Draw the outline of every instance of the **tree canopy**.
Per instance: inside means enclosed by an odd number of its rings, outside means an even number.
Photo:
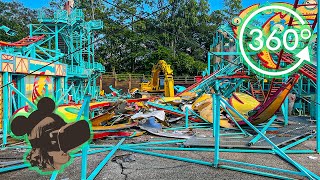
[[[0,1],[0,26],[4,25],[16,31],[18,35],[14,36],[8,36],[4,31],[0,31],[0,40],[10,42],[14,42],[19,40],[25,37],[29,34],[28,24],[36,22],[36,11],[30,9],[23,6],[23,4],[17,1],[9,2],[4,2]]]
[[[230,17],[234,16],[241,8],[241,0],[224,0],[224,9],[211,12],[208,0],[160,0],[156,1],[148,0],[115,0],[111,1],[105,0],[84,0],[82,1],[76,1],[76,6],[84,10],[87,20],[94,19],[101,19],[104,23],[104,28],[96,33],[96,37],[105,37],[96,44],[96,58],[106,66],[107,71],[111,71],[114,69],[119,73],[150,73],[152,66],[162,59],[166,61],[170,64],[176,75],[199,75],[206,68],[207,54],[214,34],[219,25],[226,20],[230,22]],[[28,30],[26,25],[36,21],[36,12],[23,6],[20,2],[0,2],[0,8],[5,10],[0,13],[0,25],[5,25],[17,31],[18,35],[14,37],[7,36],[2,32],[0,32],[0,40],[14,41],[28,35]],[[48,9],[49,13],[63,6],[65,0],[52,0],[51,5]]]

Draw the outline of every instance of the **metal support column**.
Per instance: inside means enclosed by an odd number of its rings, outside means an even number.
[[[3,125],[2,145],[3,145],[7,144],[7,138],[9,122],[9,112],[7,107],[9,107],[9,88],[7,83],[2,89],[3,91],[3,123],[2,127]],[[9,74],[8,72],[4,72],[3,75],[3,82],[5,83],[9,82]]]
[[[63,90],[64,88],[65,92],[63,92],[64,96],[67,92],[66,91],[68,89],[68,77],[67,75],[64,79],[64,87]],[[70,102],[68,100],[68,99],[68,97],[66,103]],[[67,73],[68,75],[68,72]]]
[[[88,153],[89,145],[87,142],[82,148],[82,153],[81,170],[81,179],[86,179],[87,173],[87,157]],[[84,102],[81,108],[77,117],[77,121],[80,120],[80,119],[82,112],[84,113],[84,117],[86,121],[89,121],[89,106],[91,97],[90,95],[86,95],[84,98]],[[83,111],[81,111],[82,109]]]
[[[26,94],[26,83],[25,78],[20,78],[19,80],[19,84],[22,94]],[[24,106],[26,105],[26,101],[25,99],[20,97],[19,100],[19,108]]]
[[[91,36],[89,32],[87,36],[87,41],[88,45],[87,48],[87,61],[88,67],[86,68],[91,69],[91,48],[90,44]]]
[[[213,136],[214,138],[216,133],[215,132],[215,123],[216,123],[214,119],[216,117],[216,113],[218,112],[215,111],[216,101],[217,101],[216,96],[215,94],[212,94],[212,116],[213,120],[212,118],[213,130],[212,128],[213,132]]]
[[[59,38],[58,33],[58,26],[56,23],[55,28],[55,34],[56,32],[55,37],[55,53],[58,54],[59,50],[59,44],[58,39],[59,41],[58,36]]]
[[[214,118],[213,116],[214,127],[212,128],[216,129],[214,131],[215,144],[214,159],[214,164],[213,164],[215,168],[217,168],[219,163],[220,139],[220,95],[214,94],[213,93],[213,97],[215,101],[214,108],[216,112]]]
[[[190,108],[186,107],[185,112],[185,128],[189,128],[189,109]]]
[[[211,74],[210,70],[211,66],[211,54],[212,53],[208,52],[208,56],[207,59],[208,57],[207,62],[208,62],[207,67],[208,65],[207,70],[207,75],[210,75]]]
[[[56,102],[60,99],[61,95],[62,92],[60,91],[62,87],[61,86],[61,77],[56,77],[54,81],[55,85],[55,98]]]

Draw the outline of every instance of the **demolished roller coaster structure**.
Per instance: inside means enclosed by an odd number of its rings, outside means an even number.
[[[280,93],[290,88],[297,92],[299,96],[313,91],[317,94],[320,94],[320,81],[316,81],[316,77],[320,77],[320,70],[319,66],[306,66],[300,70],[303,75],[297,84],[298,76],[287,77],[282,81],[272,80],[271,83],[266,83],[263,77],[256,76],[252,78],[251,72],[242,65],[242,59],[238,50],[238,41],[231,25],[226,25],[221,27],[214,38],[214,42],[212,46],[212,51],[208,53],[208,68],[206,71],[207,76],[203,78],[203,80],[188,88],[184,92],[194,92],[200,95],[205,93],[216,92],[212,94],[212,126],[213,136],[206,139],[199,138],[184,140],[156,141],[134,144],[124,144],[125,138],[121,139],[116,145],[100,145],[86,144],[80,153],[73,156],[81,156],[82,160],[81,173],[81,179],[94,179],[108,162],[117,150],[127,151],[176,160],[221,168],[279,179],[292,179],[298,176],[305,177],[309,179],[320,179],[319,175],[312,172],[291,158],[286,154],[295,153],[320,153],[320,115],[316,112],[320,112],[320,95],[316,96],[314,113],[308,112],[316,118],[316,125],[307,121],[297,126],[289,125],[288,106],[288,100],[285,94],[272,111],[276,111],[281,107],[284,118],[283,127],[280,133],[286,134],[290,131],[296,131],[294,142],[292,138],[283,138],[280,140],[276,137],[265,134],[266,131],[275,121],[278,116],[274,115],[265,120],[266,124],[258,128],[254,123],[257,117],[267,109]],[[268,153],[273,154],[295,167],[297,171],[238,161],[223,158],[219,157],[222,152],[227,153]],[[226,98],[234,97],[233,93],[238,89],[248,93],[257,99],[261,104],[255,113],[247,116],[242,115]],[[172,113],[179,114],[185,117],[185,128],[196,128],[200,123],[189,122],[194,116],[199,117],[205,121],[206,120],[192,110],[180,111],[168,106],[161,105],[149,102],[149,105]],[[163,153],[163,151],[184,151],[213,152],[213,161],[206,161],[171,155]],[[87,176],[88,155],[110,151],[97,167]],[[220,126],[220,109],[224,109],[230,117],[238,117],[231,119],[238,130],[234,131],[226,132],[226,129]],[[90,96],[82,96],[78,99],[84,99],[81,109],[78,113],[78,117],[84,115],[85,119],[89,121],[89,110]],[[290,149],[301,143],[316,136],[316,149]],[[286,63],[290,63],[291,59],[289,54],[279,54],[278,58]],[[0,172],[4,172],[25,167],[25,165],[0,169]],[[305,6],[296,0],[293,6],[294,9]],[[230,142],[230,137],[237,137],[238,141],[237,143]],[[317,50],[317,64],[320,64],[320,52]],[[306,102],[299,101],[297,107],[305,106]],[[51,179],[57,179],[58,173],[56,172],[52,174]],[[320,19],[315,17],[314,22],[319,24]],[[317,39],[317,49],[320,49],[319,39]],[[200,148],[197,144],[201,146],[205,144],[210,146]],[[57,56],[60,53],[57,47],[56,49]],[[317,9],[319,9],[320,5],[316,3]],[[226,45],[230,51],[225,51]],[[264,92],[265,88],[269,90],[267,93]],[[68,49],[75,48],[69,45]],[[59,37],[54,38],[59,42]],[[45,27],[46,21],[42,21]],[[56,12],[58,18],[60,13]],[[72,57],[76,59],[80,56]],[[69,72],[74,72],[71,68]],[[248,128],[243,128],[244,124]],[[253,131],[256,135],[251,135]],[[175,146],[178,142],[180,146]],[[90,93],[95,94],[91,90]],[[254,5],[258,7],[261,5]],[[90,61],[94,62],[92,58]]]

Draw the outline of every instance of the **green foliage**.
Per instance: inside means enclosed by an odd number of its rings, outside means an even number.
[[[205,68],[207,52],[212,42],[212,38],[222,19],[222,13],[210,12],[209,5],[207,0],[176,0],[174,5],[167,8],[155,15],[138,22],[138,17],[145,16],[145,11],[150,12],[150,9],[157,9],[158,4],[142,0],[131,1],[125,0],[115,0],[114,3],[118,7],[110,6],[106,9],[111,15],[105,25],[103,32],[106,38],[98,50],[100,61],[104,61],[107,68],[110,72],[114,67],[118,73],[130,72],[135,73],[150,73],[153,65],[157,63],[160,59],[166,60],[168,64],[171,64],[175,74],[180,75],[184,74],[195,75],[200,74]],[[144,6],[148,3],[148,9]],[[132,24],[130,23],[137,21],[137,23]],[[167,1],[162,4],[168,4]]]
[[[28,36],[29,32],[28,27],[27,25],[31,23],[36,22],[36,13],[35,11],[25,7],[19,2],[15,1],[9,2],[4,2],[0,1],[0,26],[3,25],[8,27],[13,30],[17,32],[17,36],[8,36],[4,31],[0,31],[0,39],[1,41],[10,42],[15,42],[27,36]]]
[[[206,67],[205,63],[201,61],[196,61],[193,57],[186,53],[182,52],[178,52],[174,58],[172,49],[166,47],[160,46],[159,47],[159,48],[151,54],[151,57],[149,58],[148,65],[149,66],[145,67],[151,70],[152,66],[158,62],[158,60],[166,60],[167,63],[171,65],[171,67],[174,71],[175,74],[184,75],[196,74],[200,74]]]
[[[225,20],[229,21],[229,22],[236,16],[237,16],[242,8],[241,2],[243,1],[241,0],[224,0],[224,4],[225,8],[223,11],[224,12]]]
[[[225,10],[210,11],[209,0],[163,0],[159,1],[147,0],[123,0],[103,1],[83,0],[81,1],[75,1],[78,8],[82,8],[86,16],[86,20],[101,19],[104,23],[104,28],[95,33],[96,38],[103,38],[96,43],[96,56],[97,60],[106,66],[107,71],[111,71],[115,69],[117,73],[142,73],[146,74],[150,73],[152,66],[162,59],[172,66],[175,75],[199,75],[206,68],[207,54],[212,42],[212,38],[218,26],[225,20],[229,20],[241,9],[241,0],[225,0]],[[6,3],[0,1],[0,9],[9,9],[0,13],[0,24],[7,25],[20,33],[14,37],[7,36],[0,31],[0,40],[11,41],[15,41],[25,37],[28,33],[27,24],[35,21],[36,17],[36,12],[22,6],[21,3],[14,2]],[[66,0],[52,0],[49,8],[45,9],[47,13],[52,15],[55,10],[62,8]],[[173,4],[153,15],[147,16],[152,12],[160,9],[169,4]]]

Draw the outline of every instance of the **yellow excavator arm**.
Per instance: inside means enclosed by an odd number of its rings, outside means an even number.
[[[146,83],[141,83],[141,91],[154,92],[164,92],[164,96],[167,97],[173,97],[174,95],[174,88],[173,71],[170,66],[164,60],[160,60],[156,65],[154,65],[152,69],[152,73],[151,77],[152,77],[151,81]],[[161,89],[160,82],[160,78],[159,76],[161,72],[163,73],[164,77],[164,89]]]

